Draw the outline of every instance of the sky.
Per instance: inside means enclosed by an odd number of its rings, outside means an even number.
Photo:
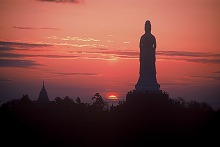
[[[139,76],[139,41],[142,34],[144,34],[144,24],[146,20],[150,20],[152,25],[152,34],[156,37],[157,43],[156,55],[157,81],[161,86],[161,90],[168,92],[171,98],[183,97],[187,100],[193,100],[206,102],[215,107],[220,106],[219,90],[220,84],[220,52],[219,48],[220,30],[220,1],[216,0],[133,0],[32,0],[0,0],[0,90],[0,102],[2,103],[12,99],[19,98],[24,94],[28,94],[33,101],[37,99],[42,86],[43,81],[45,81],[45,86],[51,101],[57,96],[63,97],[68,96],[74,99],[79,96],[84,101],[90,101],[94,94],[99,92],[103,98],[107,98],[111,95],[115,95],[119,99],[125,99],[127,92],[133,90]]]

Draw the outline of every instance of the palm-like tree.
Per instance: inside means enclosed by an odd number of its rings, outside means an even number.
[[[108,108],[108,103],[103,100],[102,96],[98,93],[96,93],[92,98],[92,100],[96,100],[93,102],[93,106],[94,106],[96,110],[101,111],[109,109]]]

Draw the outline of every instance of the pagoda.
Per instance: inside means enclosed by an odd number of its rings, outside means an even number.
[[[38,101],[39,102],[49,102],[49,98],[48,97],[47,92],[44,85],[44,81],[43,80],[43,85],[41,90],[39,94]]]

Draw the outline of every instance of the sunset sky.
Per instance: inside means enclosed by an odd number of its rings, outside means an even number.
[[[0,90],[0,103],[5,102],[10,99],[19,98],[24,94],[28,94],[33,101],[37,99],[44,80],[49,99],[52,100],[57,96],[63,97],[67,95],[75,99],[78,95],[84,101],[90,101],[93,95],[98,92],[105,98],[113,95],[120,99],[125,99],[127,91],[133,90],[139,75],[139,40],[144,31],[144,24],[146,20],[150,20],[152,25],[152,32],[157,40],[157,78],[158,82],[161,86],[161,90],[168,92],[172,98],[179,97],[183,97],[188,100],[192,100],[204,101],[214,105],[220,104],[220,51],[219,47],[220,35],[220,0],[214,0],[124,0],[0,0]]]

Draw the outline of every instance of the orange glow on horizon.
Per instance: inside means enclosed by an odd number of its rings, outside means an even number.
[[[117,100],[118,99],[116,95],[111,95],[107,97],[109,98],[107,99],[113,100]]]

